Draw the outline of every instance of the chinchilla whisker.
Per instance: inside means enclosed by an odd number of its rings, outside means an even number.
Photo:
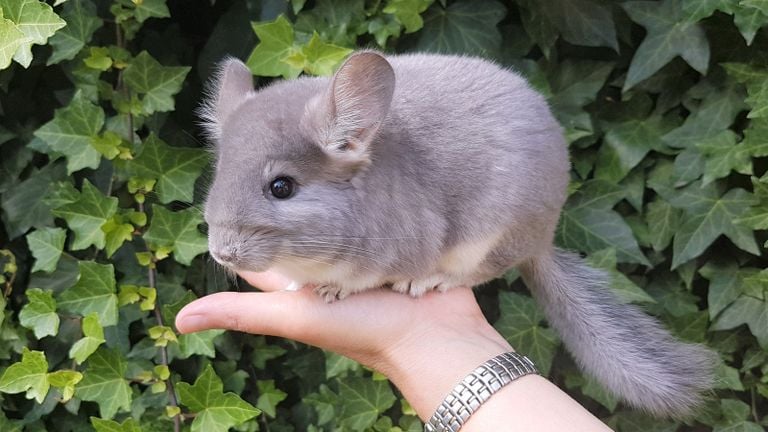
[[[334,243],[317,240],[290,240],[289,242],[299,246],[303,244],[311,244],[327,246],[331,246],[339,248],[339,252],[348,253],[347,249],[360,252],[369,254],[377,259],[381,256],[374,251],[360,247],[339,243]],[[404,259],[397,257],[393,257],[398,261],[402,262],[403,264],[407,264],[407,261],[403,260]],[[393,266],[389,268],[395,269]]]
[[[288,260],[293,259],[299,259],[313,262],[330,266],[333,266],[333,263],[313,258],[303,257],[304,256],[289,255],[273,254],[275,258]]]
[[[344,236],[335,236],[322,235],[318,236],[310,236],[316,238],[342,239],[359,240],[407,240],[422,239],[427,238],[422,236],[387,237],[366,237]]]

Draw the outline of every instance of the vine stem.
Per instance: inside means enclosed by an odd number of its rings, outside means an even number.
[[[169,399],[172,406],[178,408],[179,406],[178,400],[176,396],[175,389],[170,375],[165,381]],[[156,270],[154,267],[154,261],[149,264],[148,271],[148,279],[150,288],[156,290]],[[154,310],[154,315],[159,326],[166,326],[160,309],[159,303],[156,299]],[[161,364],[168,367],[169,363],[167,347],[161,345],[160,349],[161,359]],[[181,430],[182,415],[180,413],[173,416],[174,426],[174,432],[180,432]],[[139,211],[143,213],[145,210],[143,203],[138,203]],[[150,252],[148,247],[146,251]]]

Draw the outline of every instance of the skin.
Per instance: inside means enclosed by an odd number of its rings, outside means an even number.
[[[401,391],[422,419],[428,419],[454,385],[475,368],[491,357],[513,349],[506,341],[485,319],[470,288],[456,288],[443,293],[430,292],[419,298],[414,298],[387,290],[366,291],[328,305],[309,286],[294,292],[283,290],[290,284],[289,280],[275,273],[256,273],[242,272],[241,277],[264,291],[243,293],[227,292],[210,295],[192,302],[180,311],[176,319],[176,326],[182,334],[211,329],[224,329],[289,338],[347,356],[386,375]],[[521,430],[536,432],[561,431],[609,431],[606,426],[553,384],[540,376],[526,376],[504,387],[480,408],[462,428],[462,432]]]

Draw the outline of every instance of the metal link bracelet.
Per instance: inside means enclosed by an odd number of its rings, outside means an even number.
[[[459,383],[444,400],[433,415],[425,425],[424,432],[458,432],[472,414],[498,390],[516,379],[529,374],[539,374],[538,370],[530,359],[514,352],[507,352],[499,355],[487,361],[477,368]]]

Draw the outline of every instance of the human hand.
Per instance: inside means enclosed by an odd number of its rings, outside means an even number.
[[[422,418],[427,418],[458,381],[484,361],[512,348],[486,321],[470,288],[456,288],[443,293],[431,292],[418,299],[385,289],[362,292],[329,304],[324,301],[309,286],[294,292],[284,290],[292,282],[275,273],[254,273],[244,272],[240,275],[252,285],[260,288],[265,292],[226,292],[213,294],[194,301],[181,310],[176,319],[176,326],[182,334],[214,328],[285,337],[345,355],[388,376],[403,393]]]

